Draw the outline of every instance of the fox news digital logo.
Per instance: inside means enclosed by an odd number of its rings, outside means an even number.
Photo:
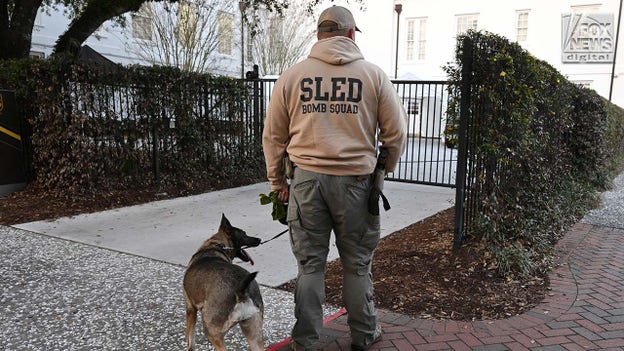
[[[562,63],[609,63],[613,62],[614,47],[613,14],[566,14],[562,16]]]

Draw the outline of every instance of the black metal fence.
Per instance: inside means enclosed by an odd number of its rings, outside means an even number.
[[[462,53],[464,62],[461,73],[460,99],[459,114],[459,127],[457,140],[458,146],[458,160],[455,203],[454,249],[459,249],[464,239],[466,225],[470,223],[474,218],[476,206],[470,206],[466,207],[466,199],[469,192],[470,178],[475,176],[474,171],[474,167],[470,167],[474,172],[468,176],[468,133],[470,113],[471,95],[472,79],[471,81],[472,69],[472,44],[469,39],[465,39],[462,44],[463,49]],[[475,200],[477,196],[471,196],[470,199]]]
[[[406,148],[394,172],[388,174],[388,180],[449,187],[455,187],[455,176],[457,164],[457,149],[453,148],[453,140],[447,140],[445,133],[447,123],[446,114],[449,98],[446,81],[418,81],[394,80],[394,84],[406,110],[408,119],[408,140]]]
[[[77,130],[84,146],[83,152],[94,153],[93,157],[105,163],[103,168],[110,177],[170,183],[179,181],[188,182],[198,181],[203,177],[212,179],[239,176],[260,176],[263,172],[261,142],[261,118],[257,101],[253,97],[257,87],[250,83],[218,81],[209,79],[187,79],[176,82],[142,83],[139,76],[133,84],[118,84],[98,79],[77,79],[68,81],[65,85],[64,117],[66,125]]]

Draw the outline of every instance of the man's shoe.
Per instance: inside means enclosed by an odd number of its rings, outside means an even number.
[[[382,339],[383,333],[382,329],[378,324],[373,335],[373,341],[369,344],[365,345],[361,345],[351,344],[351,350],[354,351],[365,351],[370,349],[373,345],[374,344]]]

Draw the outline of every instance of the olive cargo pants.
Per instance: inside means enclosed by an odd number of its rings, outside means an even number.
[[[371,176],[333,176],[307,171],[297,167],[291,185],[287,219],[289,224],[292,251],[298,263],[298,274],[295,293],[295,312],[296,322],[292,331],[292,338],[297,347],[303,349],[316,349],[323,323],[322,305],[325,298],[325,272],[331,232],[333,230],[343,269],[343,300],[348,313],[348,323],[354,344],[367,344],[371,342],[377,322],[376,310],[373,301],[373,285],[371,269],[372,257],[380,237],[380,226],[379,217],[368,214],[367,204],[371,186]]]

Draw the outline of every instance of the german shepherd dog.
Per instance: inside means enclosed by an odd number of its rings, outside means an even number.
[[[231,225],[227,218],[223,214],[218,232],[204,242],[192,257],[185,272],[183,284],[186,307],[186,329],[187,351],[193,350],[194,346],[195,326],[197,319],[197,310],[201,311],[202,320],[205,334],[209,340],[218,351],[225,351],[224,338],[229,329],[238,323],[252,351],[260,351],[264,349],[263,332],[263,303],[259,287],[255,279],[257,272],[252,273],[232,263],[234,257],[253,264],[253,261],[243,248],[259,246],[261,239],[248,236],[244,231]]]

